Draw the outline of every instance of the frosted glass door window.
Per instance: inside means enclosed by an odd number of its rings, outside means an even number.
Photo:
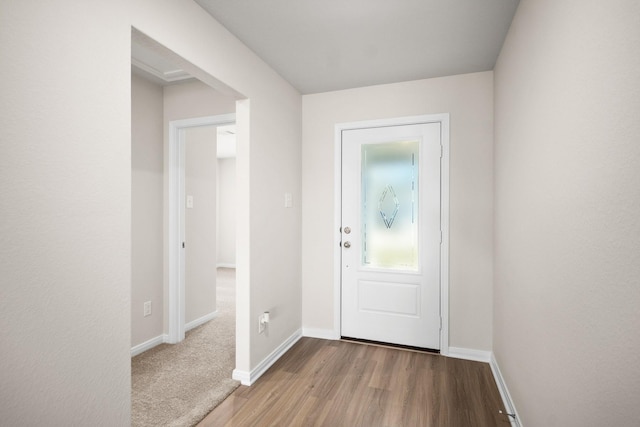
[[[362,236],[361,257],[362,263],[365,267],[403,270],[418,270],[419,248],[418,212],[419,200],[418,178],[419,152],[419,141],[400,141],[396,142],[369,144],[363,144],[361,149],[362,219]]]

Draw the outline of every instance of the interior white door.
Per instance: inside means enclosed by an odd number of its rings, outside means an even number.
[[[431,349],[440,349],[440,320],[441,170],[441,123],[429,123],[347,130],[342,131],[342,197],[341,336]]]

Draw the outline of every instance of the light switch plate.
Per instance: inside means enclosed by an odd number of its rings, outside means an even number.
[[[144,317],[151,315],[151,301],[148,301],[144,303]]]

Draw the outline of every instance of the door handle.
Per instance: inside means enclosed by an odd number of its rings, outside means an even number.
[[[345,241],[343,244],[344,248],[348,248],[347,249],[351,247],[351,243],[349,241]]]

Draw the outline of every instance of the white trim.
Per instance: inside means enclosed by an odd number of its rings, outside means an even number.
[[[331,340],[340,340],[340,335],[335,333],[335,331],[331,329],[320,329],[308,328],[302,327],[302,336],[306,337],[322,339]]]
[[[232,373],[232,379],[236,380],[241,382],[242,385],[246,385],[249,386],[252,384],[251,379],[251,373],[249,372],[236,369],[234,369]]]
[[[210,313],[206,315],[192,321],[186,324],[185,325],[185,332],[197,327],[217,317],[219,313],[218,313],[217,309],[216,311]]]
[[[515,406],[514,405],[507,387],[498,365],[497,360],[492,352],[490,355],[490,366],[497,386],[503,401],[504,406],[508,413],[515,414],[515,418],[506,415],[509,419],[512,426],[519,427],[523,427],[521,420]]]
[[[333,332],[335,336],[341,337],[341,252],[340,248],[342,236],[341,231],[342,222],[341,218],[342,206],[342,131],[345,128],[341,125],[336,125],[334,135],[334,227],[333,231],[334,235],[334,241],[333,245],[334,249],[334,304],[333,308],[334,318],[334,328]]]
[[[183,70],[179,69],[171,70],[166,72],[159,70],[152,66],[143,62],[138,59],[131,57],[131,65],[151,75],[160,80],[164,83],[170,83],[184,80],[193,79],[193,76]]]
[[[426,117],[438,118],[441,124],[441,143],[442,147],[441,168],[441,230],[442,236],[440,266],[440,308],[441,320],[440,353],[446,357],[449,353],[449,219],[450,197],[450,169],[449,165],[450,151],[450,134],[449,113]]]
[[[131,358],[138,355],[160,344],[168,342],[168,335],[165,334],[158,336],[146,341],[131,348]]]
[[[185,267],[184,252],[181,247],[184,240],[184,209],[183,205],[184,195],[184,133],[187,128],[206,126],[217,126],[235,123],[236,114],[226,114],[169,121],[169,145],[168,149],[169,163],[169,192],[168,199],[169,211],[168,216],[169,238],[168,246],[169,258],[168,319],[168,343],[177,343],[183,340],[185,332],[184,305],[185,298],[184,291],[184,275]]]
[[[390,126],[397,126],[439,122],[441,126],[441,142],[442,146],[441,171],[441,221],[442,241],[440,249],[441,259],[440,270],[440,307],[441,319],[440,342],[440,353],[445,356],[449,355],[449,191],[449,157],[450,153],[449,140],[450,129],[448,113],[426,115],[345,123],[336,124],[334,134],[334,290],[334,336],[341,337],[341,264],[340,235],[342,202],[341,192],[342,178],[341,174],[342,155],[341,150],[343,130]]]
[[[183,289],[184,267],[184,260],[183,253],[180,249],[183,210],[180,202],[184,189],[184,157],[181,149],[183,133],[181,123],[169,122],[169,129],[169,213],[168,217],[169,221],[169,264],[168,317],[168,329],[169,343],[177,343],[184,339],[184,294]]]
[[[487,351],[471,349],[454,347],[449,347],[449,352],[448,357],[456,358],[460,359],[490,363],[491,359],[491,352]]]
[[[216,266],[216,268],[229,268],[234,269],[236,268],[236,264],[228,263],[217,263]]]
[[[270,354],[266,357],[254,368],[250,372],[234,369],[232,376],[233,379],[240,381],[242,385],[250,386],[257,380],[302,337],[301,329],[299,329],[280,345]]]

